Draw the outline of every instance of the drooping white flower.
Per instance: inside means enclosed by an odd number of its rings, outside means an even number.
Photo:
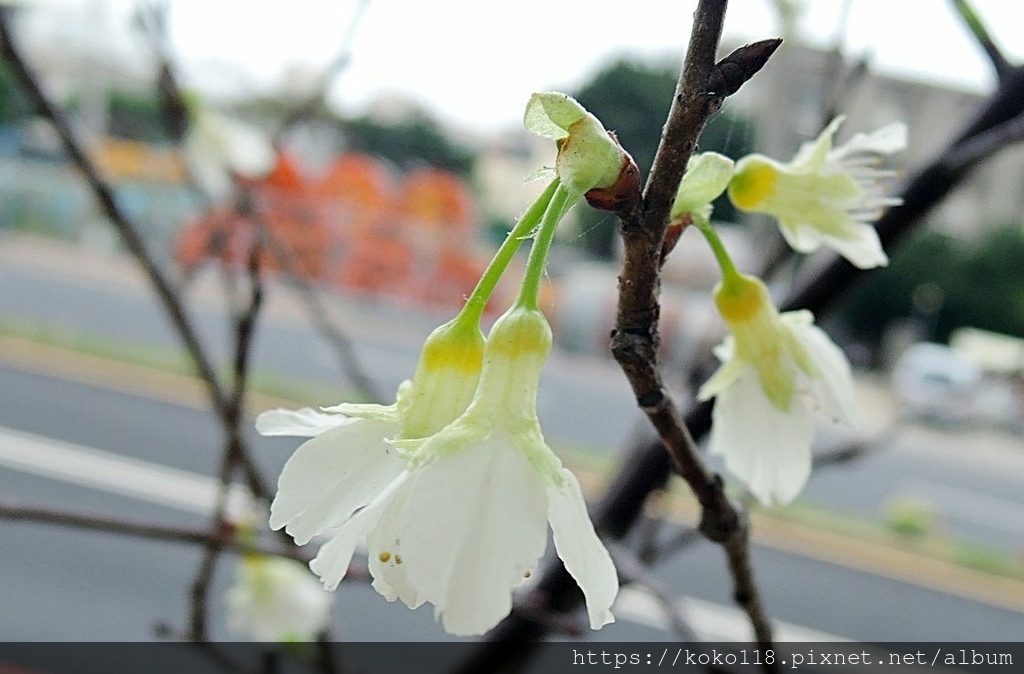
[[[328,626],[332,597],[302,563],[294,560],[254,554],[245,554],[238,565],[236,582],[227,590],[225,597],[229,630],[235,634],[247,636],[255,640],[268,642],[311,641]]]
[[[788,503],[800,493],[810,474],[816,411],[820,410],[835,419],[853,424],[857,419],[851,370],[845,355],[814,322],[810,311],[778,312],[761,280],[727,270],[722,283],[716,288],[715,301],[731,333],[714,351],[723,364],[697,393],[701,401],[716,397],[710,441],[710,452],[724,457],[726,466],[763,504]]]
[[[472,402],[461,416],[433,435],[417,440],[399,440],[391,443],[410,455],[408,466],[364,508],[350,517],[321,549],[310,566],[332,590],[345,575],[356,547],[365,538],[375,588],[390,601],[398,598],[412,608],[431,602],[446,631],[459,635],[481,634],[511,611],[513,589],[531,574],[546,546],[548,524],[553,531],[556,550],[585,595],[591,626],[596,629],[613,620],[609,609],[618,591],[617,573],[588,516],[579,484],[545,443],[536,417],[536,396],[541,367],[551,347],[551,332],[541,312],[516,306],[496,322],[487,340],[480,382]]]
[[[184,154],[190,170],[200,185],[214,198],[222,198],[230,193],[234,176],[252,179],[263,178],[272,171],[276,163],[276,153],[267,134],[253,126],[206,108],[199,103],[190,107],[191,115],[189,127],[184,138]]]
[[[342,404],[319,411],[308,409],[294,411],[278,409],[265,412],[257,418],[256,427],[262,435],[293,435],[313,438],[300,446],[285,465],[278,483],[278,492],[271,506],[270,526],[273,530],[283,528],[302,546],[313,537],[341,524],[380,493],[406,466],[405,457],[386,443],[385,439],[425,437],[435,432],[460,415],[473,397],[480,371],[483,349],[483,337],[475,320],[467,320],[461,316],[436,329],[425,342],[413,379],[402,387],[395,403],[387,406],[364,404]]]
[[[906,145],[906,127],[902,124],[893,124],[870,134],[857,134],[844,145],[833,148],[833,137],[844,117],[836,117],[813,143],[805,143],[791,162],[783,164],[761,154],[753,154],[738,160],[729,189],[730,200],[741,210],[769,214],[778,220],[781,232],[791,247],[801,253],[809,253],[824,245],[831,247],[860,269],[887,265],[888,261],[872,224],[883,208],[901,203],[899,199],[885,195],[883,181],[894,176],[895,172],[877,168],[880,157],[902,150]]]

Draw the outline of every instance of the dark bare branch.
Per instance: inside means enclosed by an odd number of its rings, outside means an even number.
[[[724,20],[726,1],[700,1],[695,14],[693,31],[670,113],[644,194],[643,208],[637,216],[623,221],[620,229],[625,247],[622,272],[619,279],[619,300],[616,324],[612,337],[612,352],[628,378],[639,405],[657,431],[677,473],[688,483],[702,507],[700,530],[708,539],[724,545],[733,579],[735,600],[747,613],[761,647],[772,647],[771,626],[760,600],[749,559],[748,518],[726,496],[721,478],[709,471],[699,455],[695,443],[664,386],[659,363],[660,265],[665,231],[675,193],[700,134],[711,115],[718,110],[726,95],[736,90],[763,65],[781,42],[773,39],[739,49],[716,66],[714,60]]]
[[[304,551],[293,546],[283,547],[238,540],[230,530],[211,531],[203,529],[181,527],[129,520],[119,517],[115,518],[99,515],[93,515],[22,505],[0,500],[0,519],[11,521],[32,522],[129,536],[144,539],[200,545],[206,545],[214,538],[223,549],[235,552],[255,552],[266,555],[289,558],[308,563],[309,558]]]
[[[954,9],[974,38],[984,51],[992,65],[997,77],[1001,80],[1014,68],[996,44],[985,24],[977,14],[968,0],[951,0]]]
[[[211,519],[211,527],[216,530],[233,528],[234,523],[229,520],[227,510],[230,480],[235,469],[247,455],[241,436],[240,426],[249,365],[250,345],[256,321],[262,304],[263,290],[260,275],[259,264],[262,247],[259,240],[255,239],[250,247],[247,268],[250,291],[246,306],[239,309],[234,318],[235,341],[234,346],[232,390],[224,420],[226,439],[221,461],[219,476],[220,489]],[[205,544],[204,553],[193,582],[191,592],[191,607],[190,634],[191,640],[199,642],[208,640],[207,626],[209,590],[222,547],[216,539],[212,539]],[[247,203],[246,195],[240,194],[240,203]]]

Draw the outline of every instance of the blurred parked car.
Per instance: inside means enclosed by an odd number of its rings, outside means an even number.
[[[975,397],[982,382],[982,370],[965,356],[942,344],[930,343],[919,343],[908,348],[899,358],[894,366],[892,375],[894,392],[904,408],[904,413],[912,418],[940,424],[959,425],[968,423],[973,419]]]

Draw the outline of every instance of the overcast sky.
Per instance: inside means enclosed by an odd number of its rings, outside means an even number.
[[[356,33],[352,62],[331,89],[331,101],[351,112],[380,95],[398,92],[418,101],[446,121],[482,131],[517,125],[530,92],[547,89],[573,89],[613,57],[626,53],[677,62],[688,37],[695,0],[634,0],[622,4],[589,0],[370,0]],[[220,87],[229,79],[264,89],[302,82],[297,73],[315,73],[333,58],[362,0],[171,0],[171,36],[176,54],[192,87]],[[919,78],[945,81],[980,92],[991,86],[992,78],[986,61],[951,10],[949,0],[851,0],[843,39],[850,56],[870,55],[875,68]],[[974,0],[974,5],[1009,56],[1024,62],[1024,3],[1014,0]],[[732,0],[727,16],[725,36],[748,41],[778,35],[779,29],[767,0]],[[845,0],[807,0],[801,34],[812,43],[829,44],[835,39]],[[131,0],[47,0],[86,7],[103,6],[108,18],[123,25]]]

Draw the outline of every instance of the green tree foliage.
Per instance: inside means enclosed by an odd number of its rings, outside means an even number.
[[[16,83],[6,63],[0,62],[0,124],[14,124],[30,112],[28,104]]]
[[[112,90],[108,95],[107,101],[109,118],[108,131],[112,136],[125,139],[152,142],[166,139],[166,132],[161,115],[161,102],[155,94],[117,90]]]
[[[920,307],[914,307],[915,290],[931,284],[941,290],[942,302],[935,316],[926,321],[935,328],[931,339],[945,341],[955,328],[971,326],[1024,338],[1024,264],[1024,231],[1018,223],[993,230],[976,243],[967,245],[948,236],[929,231],[923,232],[902,246],[893,257],[889,266],[872,272],[843,302],[840,314],[850,334],[872,345],[878,344],[887,325],[894,319],[906,317],[921,317]]]
[[[453,141],[445,134],[436,121],[425,113],[419,112],[397,123],[384,123],[368,116],[340,120],[339,124],[346,139],[349,149],[386,158],[400,166],[407,167],[424,164],[448,170],[463,176],[470,176],[475,157],[471,150]]]
[[[661,126],[670,108],[676,84],[678,63],[652,65],[628,58],[622,58],[605,67],[575,93],[577,100],[600,119],[608,129],[614,131],[622,146],[630,153],[645,177],[651,168],[660,137]],[[752,125],[742,118],[724,111],[713,118],[700,139],[700,151],[719,151],[734,158],[752,151]],[[606,259],[613,257],[617,220],[610,215],[587,208],[580,208],[580,238],[585,249],[594,256]],[[716,206],[715,218],[725,220],[735,219],[735,212],[727,199],[722,199]]]
[[[107,117],[106,132],[112,137],[147,142],[159,142],[169,140],[161,115],[161,102],[155,93],[139,91],[112,89],[106,93],[106,113]],[[75,94],[69,99],[68,108],[74,112],[80,111],[82,106],[82,98],[80,94]]]

